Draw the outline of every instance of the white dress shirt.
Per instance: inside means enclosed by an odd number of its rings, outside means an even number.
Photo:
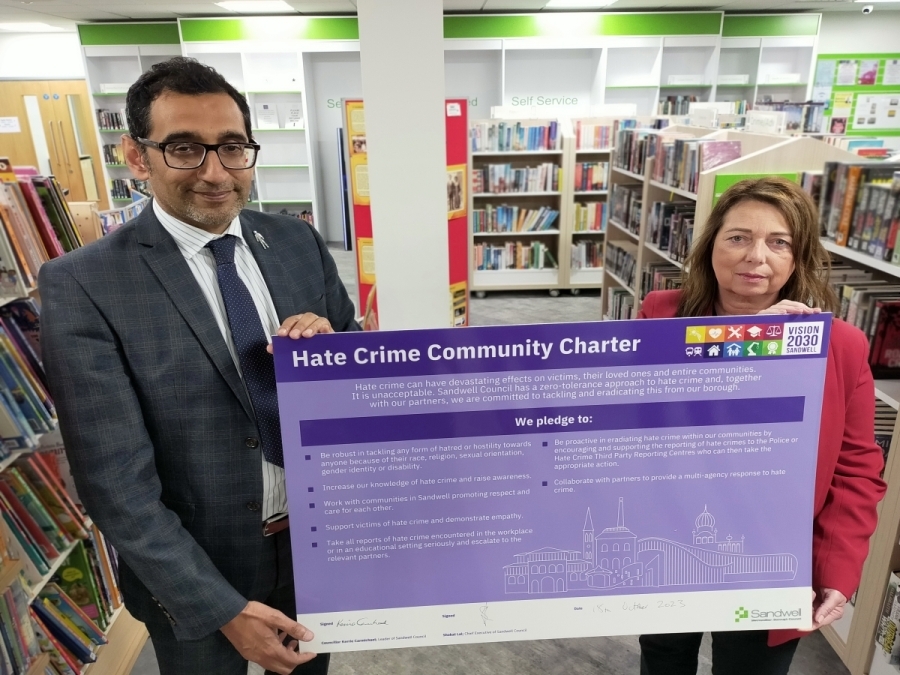
[[[235,247],[235,261],[238,275],[247,287],[259,314],[263,329],[268,338],[276,333],[280,324],[272,299],[257,263],[242,234],[239,217],[235,218],[223,235],[215,235],[185,223],[166,213],[154,199],[152,204],[155,214],[162,225],[174,238],[201,290],[208,303],[243,382],[238,355],[232,339],[225,306],[219,288],[215,261],[212,251],[205,247],[208,242],[226,235],[234,235],[238,240]],[[268,462],[263,455],[262,460],[263,490],[262,519],[266,520],[272,516],[287,512],[287,504],[284,469]]]

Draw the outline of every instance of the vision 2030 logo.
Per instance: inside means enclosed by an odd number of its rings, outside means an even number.
[[[735,623],[739,623],[745,620],[752,622],[791,621],[797,620],[802,618],[802,609],[793,609],[763,610],[749,609],[741,606],[734,611]]]

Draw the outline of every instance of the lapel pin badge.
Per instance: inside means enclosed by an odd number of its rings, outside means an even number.
[[[254,231],[254,234],[255,238],[263,248],[264,249],[268,249],[269,247],[264,238],[258,231]]]

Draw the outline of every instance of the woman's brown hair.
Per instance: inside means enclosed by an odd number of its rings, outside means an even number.
[[[817,209],[810,196],[795,183],[779,177],[767,177],[760,179],[745,179],[730,187],[721,197],[713,209],[698,239],[694,242],[686,263],[681,296],[676,316],[683,317],[708,316],[713,314],[718,291],[718,284],[712,265],[713,247],[726,215],[734,206],[746,201],[758,201],[775,207],[783,216],[792,236],[791,249],[796,269],[779,293],[779,300],[792,300],[833,312],[839,308],[838,298],[828,281],[830,270],[830,258],[819,240]]]

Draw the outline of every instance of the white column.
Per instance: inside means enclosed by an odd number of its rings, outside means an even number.
[[[369,182],[372,214],[379,324],[382,329],[432,328],[451,326],[449,282],[445,128],[442,0],[358,0],[362,87],[365,108]]]

